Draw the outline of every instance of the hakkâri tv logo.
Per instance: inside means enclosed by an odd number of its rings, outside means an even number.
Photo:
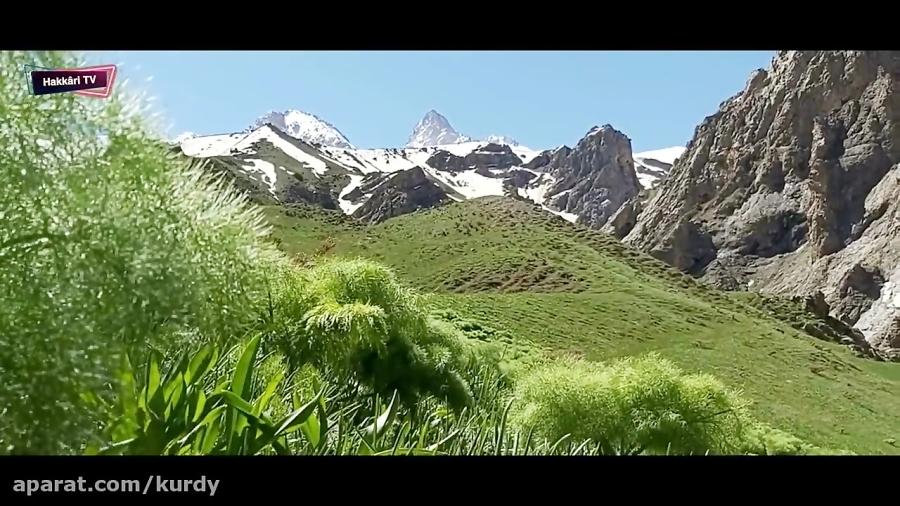
[[[111,94],[116,75],[116,65],[103,65],[64,69],[49,69],[30,65],[26,65],[25,70],[28,77],[28,86],[33,95],[44,95],[58,93],[73,93],[84,96],[99,98],[107,98]]]

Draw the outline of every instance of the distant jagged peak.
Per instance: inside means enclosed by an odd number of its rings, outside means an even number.
[[[425,115],[416,125],[408,141],[406,147],[417,148],[461,143],[470,141],[472,139],[462,135],[452,127],[448,119],[432,108]]]

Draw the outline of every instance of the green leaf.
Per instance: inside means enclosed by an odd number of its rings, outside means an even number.
[[[296,390],[292,390],[291,395],[292,403],[292,407],[295,409],[299,409],[303,404]]]
[[[427,448],[427,451],[432,452],[437,451],[440,446],[450,441],[460,433],[460,429],[455,429],[449,434],[438,442],[431,445]]]
[[[207,398],[204,392],[201,389],[197,394],[196,400],[193,409],[193,413],[191,418],[191,422],[196,423],[199,418],[203,415],[206,405]]]
[[[302,424],[306,421],[318,404],[319,400],[317,395],[317,397],[300,408],[291,413],[277,423],[276,436],[280,437],[299,429]]]
[[[571,454],[576,455],[580,455],[580,454],[584,449],[591,441],[589,440],[585,440],[576,448],[575,449]]]
[[[300,429],[303,434],[314,448],[318,447],[320,441],[321,431],[321,426],[316,415],[317,414],[310,414],[306,421],[301,424]]]
[[[115,454],[119,451],[124,449],[135,442],[139,438],[131,438],[126,440],[117,442],[103,448],[99,449],[96,455],[108,455]]]
[[[528,452],[530,449],[532,439],[535,428],[536,427],[532,426],[529,431],[524,444],[524,455],[528,456]]]
[[[501,419],[496,443],[495,444],[495,449],[496,455],[501,455],[502,449],[504,445],[504,440],[506,427],[509,413],[513,403],[513,399],[510,399],[504,411]]]
[[[212,398],[220,398],[229,406],[239,411],[243,414],[254,419],[258,418],[254,411],[254,407],[248,402],[234,393],[229,391],[221,391],[213,394]]]
[[[173,381],[174,386],[170,390],[169,395],[167,399],[168,403],[168,408],[172,411],[176,411],[180,404],[182,399],[182,395],[184,392],[184,385],[183,378],[180,373]]]
[[[550,454],[554,454],[553,453],[557,448],[561,447],[562,443],[567,442],[570,438],[571,440],[571,435],[572,434],[568,433],[558,439],[551,447],[549,451]]]
[[[321,449],[325,445],[327,438],[324,436],[328,433],[329,427],[327,413],[326,414],[325,396],[320,394],[320,401],[317,407],[318,419],[321,426],[320,431],[321,435],[319,448]]]
[[[182,375],[183,377],[183,372],[187,369],[188,361],[188,354],[182,354],[177,364],[173,367],[167,370],[163,376],[161,382],[163,384],[170,383],[173,378],[177,375]]]
[[[154,353],[151,359],[149,367],[147,391],[146,390],[147,407],[150,414],[155,418],[161,420],[164,418],[165,408],[164,388],[160,387],[160,375],[158,362]]]
[[[194,435],[198,433],[208,426],[215,424],[218,418],[227,407],[226,405],[221,405],[211,410],[206,416],[205,416],[201,422],[196,424],[187,434],[173,442],[179,445],[186,445]]]
[[[366,432],[366,436],[373,445],[393,420],[396,415],[399,405],[397,392],[395,391],[389,405],[382,414],[378,416],[374,422],[367,427]]]
[[[410,448],[400,448],[383,450],[372,455],[379,456],[401,455],[426,456],[431,456],[436,455],[439,453],[433,450],[412,447]]]
[[[366,441],[365,437],[360,438],[360,445],[357,451],[357,455],[365,455],[363,456],[373,455],[376,453],[373,447]]]
[[[212,346],[208,344],[200,348],[191,360],[185,374],[185,382],[189,385],[198,380],[207,373],[213,363],[212,359],[213,357]]]
[[[207,455],[211,453],[218,439],[221,425],[217,423],[210,423],[205,433],[201,445],[200,454]]]
[[[224,404],[210,410],[197,425],[202,426],[214,423],[218,417],[220,417],[222,413],[227,408]]]
[[[155,394],[160,384],[160,377],[159,364],[154,353],[151,357],[147,367],[147,385],[145,389],[145,398],[148,405],[149,405],[152,398]]]
[[[284,370],[280,370],[268,383],[263,393],[256,402],[256,414],[258,415],[262,413],[267,407],[284,377]]]
[[[255,363],[255,359],[260,343],[260,335],[258,334],[247,343],[235,369],[231,386],[231,391],[239,396],[243,399],[249,399],[252,386],[252,375],[254,371]]]
[[[404,441],[411,429],[411,425],[408,420],[404,420],[401,426],[400,430],[398,430],[396,435],[394,444],[392,454],[396,453],[400,447],[401,442]]]
[[[230,391],[244,401],[249,400],[252,387],[252,375],[255,364],[255,358],[260,342],[260,337],[258,333],[246,344],[233,374]],[[247,424],[244,417],[233,411],[229,411],[226,417],[226,435],[228,439],[227,449],[230,453],[239,452],[243,444],[243,432]],[[236,405],[232,403],[233,407],[249,416],[254,416],[253,409],[242,410]]]
[[[424,448],[425,444],[426,437],[429,430],[428,424],[423,424],[420,429],[419,435],[419,439],[416,448]]]
[[[290,455],[290,452],[287,447],[283,445],[278,439],[272,441],[272,445],[278,455]]]
[[[131,367],[131,363],[126,354],[123,359],[123,365],[121,370],[118,375],[120,387],[119,390],[119,404],[121,408],[121,415],[114,426],[110,427],[110,440],[121,440],[126,438],[138,429],[137,414],[140,394],[136,392],[134,374]]]

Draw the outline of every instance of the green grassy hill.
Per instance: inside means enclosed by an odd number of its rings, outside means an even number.
[[[642,253],[628,249],[610,237],[567,222],[528,203],[506,198],[493,197],[467,201],[395,218],[377,226],[365,227],[340,214],[307,207],[266,207],[276,240],[286,252],[299,255],[319,254],[368,257],[392,266],[408,283],[435,294],[436,302],[469,320],[500,330],[520,345],[530,345],[550,353],[574,353],[593,361],[657,351],[688,370],[712,373],[756,402],[752,410],[763,420],[790,431],[818,446],[864,453],[900,453],[892,441],[900,439],[900,366],[855,357],[846,347],[812,338],[770,314],[745,303],[743,298],[710,289]]]

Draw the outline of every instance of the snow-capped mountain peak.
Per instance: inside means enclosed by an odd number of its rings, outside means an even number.
[[[521,144],[511,137],[499,135],[490,135],[484,140],[487,142],[497,144],[513,146],[518,146]]]
[[[319,144],[330,147],[354,149],[354,147],[349,141],[336,127],[312,114],[297,110],[289,110],[282,112],[272,111],[258,118],[249,129],[254,130],[266,124],[270,124],[287,134],[310,144]]]
[[[469,137],[463,136],[452,127],[446,117],[434,110],[430,110],[425,115],[417,124],[410,137],[406,147],[418,148],[461,143],[471,140]]]

